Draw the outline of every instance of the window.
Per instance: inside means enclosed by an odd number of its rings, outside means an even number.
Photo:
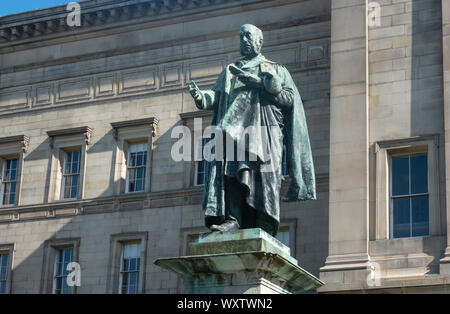
[[[4,294],[7,293],[8,279],[9,271],[10,265],[9,267],[10,253],[8,252],[0,252],[0,294]]]
[[[63,248],[57,249],[55,257],[54,273],[53,284],[53,294],[71,294],[71,287],[69,287],[67,281],[67,277],[72,270],[71,269],[67,270],[67,266],[73,261],[73,247],[68,248]]]
[[[1,205],[11,205],[16,203],[16,196],[18,173],[18,158],[14,158],[10,159],[5,159],[1,171],[2,186],[1,187]]]
[[[278,240],[288,247],[290,247],[290,233],[289,228],[282,228],[284,229],[280,229],[277,234],[276,237]]]
[[[413,154],[415,155],[397,156],[392,156],[391,163],[391,198],[392,234],[393,238],[421,236],[425,236],[429,235],[429,205],[428,182],[428,161],[427,154]]]
[[[145,293],[145,272],[146,263],[148,232],[137,232],[135,233],[126,233],[111,235],[110,257],[110,263],[108,263],[108,275],[106,285],[106,291],[110,294],[141,294]]]
[[[440,156],[439,149],[440,135],[419,136],[401,139],[388,140],[375,143],[374,150],[376,157],[375,180],[375,212],[370,222],[371,227],[374,228],[374,241],[381,241],[398,238],[410,238],[424,236],[434,237],[443,235],[444,229],[443,221],[441,222],[442,210],[440,196],[440,175],[439,166],[443,161]]]
[[[74,151],[64,151],[64,157],[62,173],[61,199],[73,199],[78,198],[80,181],[80,176],[81,154],[81,150],[76,150]]]
[[[131,120],[111,123],[114,138],[116,142],[116,146],[113,152],[113,160],[115,160],[114,175],[114,181],[113,186],[115,195],[127,193],[145,192],[147,193],[151,191],[151,177],[154,170],[151,166],[153,144],[155,139],[158,122],[156,118],[152,117],[135,120]]]
[[[140,261],[141,247],[140,243],[124,243],[123,245],[121,261],[120,269],[119,294],[137,294],[139,286]]]
[[[198,146],[200,151],[199,153],[198,151],[198,155],[203,160],[197,161],[196,160],[195,169],[195,185],[198,186],[204,185],[205,181],[206,168],[207,162],[204,158],[203,153],[203,149],[205,145],[209,139],[207,138],[202,138],[198,140],[201,141],[200,145]]]
[[[127,193],[138,192],[144,192],[145,190],[146,173],[147,157],[147,143],[129,144],[127,163],[126,191]]]
[[[29,138],[23,134],[19,136],[13,136],[0,138],[0,206],[5,206],[20,205],[20,191],[24,154],[27,152],[29,144]]]
[[[61,200],[83,199],[85,193],[84,189],[86,166],[86,153],[91,142],[92,132],[92,128],[85,127],[48,131],[50,147],[52,148],[51,163],[51,170],[48,183],[48,193],[44,202],[51,202]]]
[[[80,265],[73,265],[67,270],[69,264],[78,262],[80,239],[78,238],[62,238],[60,239],[47,240],[44,244],[44,249],[42,279],[40,283],[40,291],[44,294],[75,294],[77,291],[77,285],[81,275],[79,272],[73,273],[79,269]],[[68,277],[74,283],[74,286],[69,286]]]

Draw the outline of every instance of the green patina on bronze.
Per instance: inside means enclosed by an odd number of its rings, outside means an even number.
[[[214,232],[206,234],[201,234],[201,237],[197,243],[189,243],[189,249],[190,255],[205,255],[229,253],[256,252],[264,251],[269,253],[278,254],[293,264],[297,266],[297,260],[291,256],[290,248],[286,246],[276,239],[268,234],[260,228],[252,228],[254,229],[237,230],[229,231],[224,233],[218,232]]]
[[[241,52],[243,58],[227,66],[220,75],[212,89],[201,91],[192,81],[189,88],[198,108],[213,111],[212,124],[234,141],[235,145],[239,145],[244,141],[245,151],[258,157],[256,161],[246,160],[242,161],[226,159],[207,162],[205,182],[205,190],[202,203],[206,217],[206,225],[213,230],[227,231],[227,229],[212,229],[211,224],[223,224],[230,216],[238,222],[241,228],[261,228],[271,234],[276,236],[280,218],[280,198],[284,201],[303,201],[316,199],[315,175],[307,125],[301,97],[290,74],[284,66],[266,59],[260,52],[262,44],[262,32],[253,25],[247,24],[241,27]],[[291,182],[286,195],[281,198],[280,193],[282,176],[282,162],[283,146],[285,146],[287,167]],[[251,139],[247,143],[242,130],[253,126],[259,131],[251,134]],[[270,145],[268,150],[269,158],[264,158],[264,149],[262,140],[265,135]],[[269,167],[272,171],[261,171]]]

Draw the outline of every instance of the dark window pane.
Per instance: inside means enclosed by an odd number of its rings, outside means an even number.
[[[411,223],[410,214],[410,198],[399,198],[393,200],[393,211],[394,209],[393,216],[393,234],[394,238],[406,237],[410,237],[410,221]]]
[[[197,161],[197,182],[196,180],[197,185],[201,185],[204,184],[205,172],[206,165],[206,161]]]
[[[73,162],[71,166],[70,173],[75,174],[79,172],[80,165],[79,162]]]
[[[70,294],[70,288],[67,283],[67,277],[63,277],[65,278],[62,278],[62,289],[61,294]]]
[[[428,174],[427,159],[427,155],[423,155],[421,156],[412,156],[410,160],[411,164],[411,194],[425,193],[429,192],[428,191]]]
[[[62,282],[63,278],[59,277],[60,278],[56,278],[55,282],[56,286],[55,291],[56,294],[61,294],[62,284]]]
[[[6,293],[6,281],[1,281],[0,284],[0,294],[2,294]]]
[[[76,151],[78,152],[74,152],[73,155],[73,160],[74,162],[78,162],[80,161],[81,153],[82,152]]]
[[[14,204],[15,202],[16,183],[17,182],[12,182],[11,185],[10,189],[11,189],[9,197],[9,204]]]
[[[137,168],[136,173],[136,180],[142,180],[145,176],[145,168]]]
[[[72,176],[71,188],[70,195],[71,198],[77,198],[78,190],[78,185],[79,177],[78,175],[76,176]]]
[[[1,254],[0,257],[0,266],[7,267],[9,258],[9,254]]]
[[[421,196],[419,197],[414,197],[411,199],[412,213],[412,236],[425,236],[429,235],[429,200],[428,196]]]
[[[140,166],[144,165],[144,154],[143,152],[139,152],[137,153],[136,162],[136,166]]]
[[[1,266],[0,269],[0,280],[6,280],[7,278],[7,267]]]
[[[7,278],[8,270],[7,266],[1,266],[0,269],[0,280],[6,280]]]
[[[129,263],[130,267],[129,270],[133,271],[136,270],[136,259],[130,259],[130,265]]]
[[[400,157],[398,158],[392,158],[392,196],[401,195],[409,195],[409,157]]]

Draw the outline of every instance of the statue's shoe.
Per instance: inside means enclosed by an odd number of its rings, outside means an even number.
[[[214,224],[210,226],[210,230],[214,231],[227,232],[225,231],[235,230],[239,229],[239,225],[236,221],[232,220],[228,220],[223,223],[219,225],[216,225]]]

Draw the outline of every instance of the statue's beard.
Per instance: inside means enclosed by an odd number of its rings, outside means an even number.
[[[260,51],[260,47],[258,47],[252,44],[247,45],[245,44],[241,44],[240,49],[241,55],[245,57],[253,57],[258,55]]]

